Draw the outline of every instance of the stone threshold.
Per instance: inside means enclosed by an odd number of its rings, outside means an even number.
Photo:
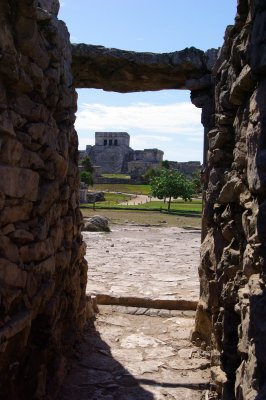
[[[140,297],[126,296],[113,296],[106,294],[95,294],[97,304],[102,305],[112,305],[132,307],[143,308],[163,309],[168,310],[191,310],[195,311],[197,307],[198,301],[181,299],[180,300],[174,299],[175,300],[167,299],[153,299]]]

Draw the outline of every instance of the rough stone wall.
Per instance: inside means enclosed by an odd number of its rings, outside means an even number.
[[[133,149],[129,147],[130,137],[127,132],[95,132],[95,146],[86,145],[86,150],[79,151],[79,157],[80,161],[87,156],[89,156],[94,166],[100,167],[103,173],[131,173],[133,178],[139,177],[146,172],[148,168],[157,167],[163,159],[163,151],[156,149],[133,150]]]
[[[95,132],[95,145],[101,145],[101,146],[105,145],[109,146],[109,144],[111,140],[111,145],[115,145],[127,147],[130,147],[130,135],[126,132]],[[116,140],[116,145],[115,143]]]
[[[194,173],[201,171],[202,166],[200,162],[201,161],[197,161],[179,162],[175,162],[171,161],[169,162],[171,170],[172,169],[175,169],[183,173],[190,178],[192,178]]]
[[[163,157],[164,153],[163,151],[156,148],[151,148],[153,149],[135,150],[134,155],[134,160],[139,161],[150,162],[155,163],[159,163],[163,161]]]
[[[266,4],[264,0],[239,0],[235,25],[227,28],[224,45],[220,51],[217,63],[214,68],[215,84],[215,106],[214,125],[208,134],[208,152],[206,170],[206,201],[203,218],[205,229],[205,239],[202,244],[201,255],[202,262],[200,267],[201,297],[196,320],[196,333],[212,348],[212,377],[220,398],[241,400],[254,399],[258,400],[266,398],[266,340],[265,332],[266,298],[265,282],[266,252],[266,97]]]
[[[0,0],[0,218],[0,399],[50,399],[54,396],[64,370],[64,354],[71,346],[84,320],[85,314],[85,290],[87,266],[83,259],[84,247],[80,233],[81,218],[78,195],[78,164],[77,136],[73,126],[76,103],[76,94],[72,84],[71,61],[71,51],[67,29],[56,17],[59,6],[58,0]]]

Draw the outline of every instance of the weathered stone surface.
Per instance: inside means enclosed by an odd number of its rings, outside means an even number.
[[[74,77],[74,83],[76,88],[94,88],[103,89],[107,91],[126,92],[143,91],[148,90],[177,89],[200,90],[211,86],[211,67],[218,52],[213,49],[206,54],[202,51],[192,47],[177,52],[160,54],[152,53],[137,53],[137,52],[106,48],[101,46],[97,46],[82,44],[72,44],[72,69]]]
[[[0,172],[1,176],[0,185],[0,190],[8,196],[15,198],[24,198],[31,201],[36,201],[38,194],[39,174],[28,169],[23,169],[16,167],[0,166]]]
[[[105,201],[104,192],[89,192],[86,195],[88,204],[89,203],[93,203],[101,201]]]
[[[83,232],[84,241],[88,244],[86,258],[90,267],[89,278],[87,286],[87,293],[96,296],[98,302],[105,304],[117,304],[131,306],[190,310],[196,308],[199,292],[199,285],[197,277],[197,272],[199,259],[200,231],[186,231],[180,228],[170,227],[153,227],[112,225],[110,234]]]
[[[72,82],[71,65],[71,50],[68,33],[64,24],[58,21],[56,17],[59,7],[58,0],[46,0],[34,1],[22,0],[18,2],[0,2],[0,43],[1,51],[0,74],[0,281],[0,374],[1,398],[16,400],[39,398],[51,399],[55,397],[64,372],[64,355],[73,344],[88,314],[85,298],[86,263],[83,259],[84,248],[80,233],[81,220],[78,208],[77,195],[78,188],[77,147],[77,138],[73,125],[75,119],[76,95]],[[65,221],[71,219],[71,228],[64,230]]]
[[[0,224],[3,225],[10,223],[21,221],[29,220],[30,219],[30,215],[33,207],[33,203],[31,202],[25,202],[21,204],[9,207],[5,207],[1,212],[0,217]]]
[[[209,366],[208,354],[193,346],[189,341],[189,332],[193,325],[193,319],[174,311],[170,314],[163,316],[159,314],[159,310],[149,310],[151,314],[143,314],[139,309],[131,307],[130,309],[123,307],[100,306],[100,312],[97,316],[95,322],[88,325],[79,346],[78,352],[60,395],[61,400],[72,400],[81,399],[88,400],[92,398],[116,400],[116,399],[131,400],[174,399],[179,400],[188,398],[199,400],[208,396]],[[173,340],[173,332],[178,333]]]
[[[196,318],[195,338],[199,337],[212,346],[212,379],[219,394],[219,398],[245,400],[265,398],[265,377],[260,374],[265,365],[265,341],[261,339],[265,328],[265,282],[264,278],[265,268],[265,185],[266,181],[265,146],[264,136],[266,127],[265,98],[266,89],[265,68],[265,44],[266,34],[264,28],[266,15],[265,2],[239,0],[235,25],[226,30],[224,45],[219,52],[218,59],[214,67],[215,91],[215,118],[208,137],[209,156],[206,165],[206,202],[204,211],[205,239],[202,244],[200,274],[201,286],[201,295]]]
[[[27,277],[27,273],[21,269],[15,264],[9,261],[2,258],[0,258],[0,280],[6,284],[11,286],[20,287],[22,288],[25,287]]]

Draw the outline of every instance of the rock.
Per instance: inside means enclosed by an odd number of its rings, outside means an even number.
[[[46,241],[29,244],[20,248],[20,255],[22,262],[40,261],[45,259],[52,255],[54,252],[54,250],[51,239],[47,239]]]
[[[38,208],[38,212],[42,215],[45,214],[52,205],[59,197],[59,186],[58,182],[54,181],[55,182],[45,182],[42,186],[40,190],[40,203]]]
[[[11,223],[15,222],[28,220],[30,219],[30,215],[33,208],[33,203],[31,202],[26,202],[19,205],[9,207],[5,207],[2,211],[0,215],[0,225],[3,225],[11,222]]]
[[[83,225],[82,231],[86,231],[99,232],[99,231],[110,232],[110,229],[108,225],[108,220],[106,217],[98,215],[97,215],[85,220],[84,227]]]
[[[0,258],[0,280],[5,284],[11,286],[23,288],[25,287],[27,278],[27,273],[20,268],[14,263],[12,263],[6,259]]]
[[[245,188],[242,181],[239,178],[235,177],[231,177],[222,188],[218,200],[220,203],[235,202],[239,199],[239,197],[240,193],[244,191]]]
[[[180,89],[198,90],[211,87],[211,79],[210,68],[215,57],[215,50],[206,53],[206,58],[202,51],[193,47],[171,53],[155,54],[157,53],[141,53],[130,51],[106,48],[102,46],[98,46],[82,44],[72,44],[72,69],[74,76],[75,87],[80,88],[100,88],[108,91],[125,92],[141,91],[145,90]],[[108,78],[112,75],[112,81]],[[104,70],[104,74],[100,72]]]
[[[89,203],[93,203],[101,201],[105,201],[104,193],[102,192],[87,192],[87,202]]]
[[[1,191],[8,196],[15,198],[24,198],[31,201],[36,201],[38,194],[39,174],[35,172],[28,169],[23,169],[16,167],[11,167],[0,165],[0,173],[1,177],[0,184],[0,191]]]
[[[234,104],[237,105],[241,105],[244,101],[246,97],[246,95],[253,92],[254,88],[254,82],[252,81],[251,74],[251,68],[247,65],[245,65],[241,72],[234,83],[233,84],[231,89],[229,101]]]

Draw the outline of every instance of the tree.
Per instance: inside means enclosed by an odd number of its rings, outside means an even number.
[[[170,164],[168,160],[164,160],[160,162],[162,163],[160,164],[162,168],[168,169],[169,171],[170,167]]]
[[[81,182],[82,182],[89,186],[93,186],[93,180],[92,175],[91,173],[86,171],[82,171],[80,174],[80,176]]]
[[[201,173],[199,169],[192,174],[192,183],[194,191],[194,193],[198,195],[202,194],[203,187],[201,179]]]
[[[191,199],[193,192],[193,188],[191,182],[185,176],[185,175],[175,170],[169,170],[164,168],[160,170],[160,175],[152,178],[150,183],[151,185],[151,191],[153,196],[161,199],[168,198],[168,211],[170,210],[172,198],[177,199],[175,198],[181,197],[186,201]]]
[[[156,167],[149,167],[145,173],[143,177],[144,177],[144,179],[150,182],[151,179],[156,176],[159,176],[162,168],[168,169],[169,171],[170,167],[170,164],[168,160],[163,160],[165,161],[161,161],[161,163]]]
[[[88,172],[92,174],[94,170],[93,167],[93,166],[89,157],[90,156],[87,156],[82,159],[81,164],[85,172]]]
[[[160,170],[159,168],[155,168],[149,167],[151,168],[148,168],[143,177],[144,177],[145,180],[150,181],[151,179],[152,178],[159,175],[160,174]]]

